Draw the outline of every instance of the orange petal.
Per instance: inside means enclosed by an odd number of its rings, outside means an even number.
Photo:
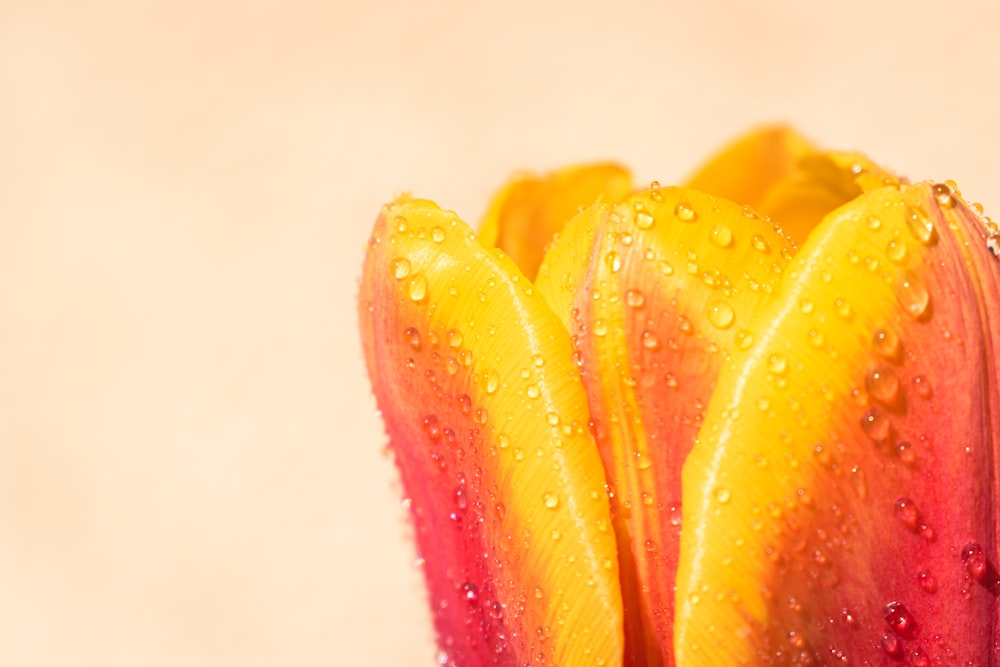
[[[627,170],[615,164],[601,163],[591,165],[568,167],[543,177],[525,176],[517,178],[508,184],[494,197],[480,226],[480,239],[486,245],[494,245],[502,249],[511,257],[526,276],[533,280],[543,257],[545,248],[553,237],[578,210],[597,201],[619,202],[631,192],[631,177]]]
[[[673,589],[681,514],[680,469],[695,436],[721,364],[731,350],[749,343],[744,332],[752,313],[769,299],[786,262],[785,239],[751,210],[692,190],[660,188],[635,195],[618,206],[598,205],[581,213],[566,227],[544,261],[536,285],[569,324],[587,388],[597,440],[614,494],[612,509],[622,557],[622,584],[626,613],[626,665],[672,664]]]
[[[707,192],[740,204],[746,204],[758,210],[771,188],[795,170],[801,158],[817,152],[811,143],[796,131],[786,126],[766,126],[757,129],[735,140],[710,159],[686,182],[686,187]]]
[[[804,242],[814,227],[832,210],[853,200],[865,191],[899,183],[897,178],[862,155],[854,153],[815,153],[801,157],[795,166],[786,176],[774,183],[764,195],[759,205],[761,213],[771,217],[796,243]]]
[[[410,504],[440,646],[450,665],[537,664],[622,664],[622,617],[615,546],[601,462],[588,427],[586,400],[566,331],[528,281],[501,251],[484,249],[458,216],[429,202],[404,198],[386,207],[376,224],[366,256],[360,299],[360,321],[368,370]]]
[[[677,583],[676,651],[679,662],[695,665],[806,664],[991,664],[998,655],[998,467],[1000,463],[1000,369],[997,358],[1000,329],[1000,265],[989,249],[985,223],[945,185],[875,189],[827,217],[792,262],[781,286],[781,296],[753,321],[754,346],[733,356],[721,373],[698,440],[684,467],[685,516]]]

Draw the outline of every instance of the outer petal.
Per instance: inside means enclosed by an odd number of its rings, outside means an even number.
[[[544,261],[536,285],[569,323],[588,393],[597,440],[612,487],[614,520],[622,556],[622,583],[626,612],[626,663],[636,665],[672,664],[673,590],[681,515],[680,471],[714,387],[717,371],[730,351],[749,342],[744,329],[754,311],[768,300],[786,262],[785,240],[753,211],[697,192],[674,188],[660,188],[635,195],[618,206],[598,205],[578,215],[563,232]]]
[[[1000,266],[988,249],[985,224],[945,185],[875,189],[829,216],[800,251],[782,285],[782,297],[754,320],[755,346],[733,358],[722,372],[697,443],[684,467],[685,522],[677,584],[678,621],[675,638],[678,661],[692,665],[769,664],[912,664],[987,665],[1000,661],[997,624],[998,448],[1000,444],[1000,372],[997,345],[1000,334]]]
[[[630,173],[625,169],[610,162],[589,165],[568,167],[543,177],[527,176],[517,178],[503,188],[494,198],[480,226],[480,238],[485,245],[494,245],[504,250],[515,262],[528,278],[534,280],[546,247],[553,237],[580,208],[601,200],[614,203],[623,200],[632,189]]]
[[[500,251],[485,251],[469,228],[453,214],[425,201],[404,199],[385,207],[372,235],[364,267],[360,315],[368,369],[409,500],[427,580],[440,645],[449,665],[621,664],[622,618],[615,547],[601,462],[589,432],[585,393],[572,361],[569,336],[528,281]]]

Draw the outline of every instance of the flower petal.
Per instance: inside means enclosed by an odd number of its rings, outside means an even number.
[[[786,126],[765,126],[752,131],[732,142],[711,158],[686,182],[685,186],[721,197],[740,204],[746,204],[758,210],[772,187],[784,179],[795,170],[801,158],[817,152],[811,143],[796,131]]]
[[[1000,265],[988,249],[985,223],[944,184],[875,189],[827,217],[795,258],[781,285],[782,296],[753,320],[754,347],[733,357],[722,372],[698,440],[684,467],[685,518],[677,583],[678,620],[674,642],[679,661],[688,664],[888,664],[906,658],[913,664],[985,664],[997,655],[998,477],[1000,462],[1000,371],[996,343],[1000,338]]]
[[[480,239],[485,246],[493,245],[501,248],[511,257],[526,276],[533,281],[543,257],[545,248],[553,237],[580,208],[601,200],[614,203],[620,201],[630,193],[632,186],[629,171],[615,164],[599,163],[588,165],[568,167],[542,177],[522,176],[508,183],[493,199],[480,225]]]
[[[769,299],[787,260],[786,242],[773,227],[749,209],[698,192],[675,188],[658,188],[635,195],[618,206],[596,205],[574,218],[553,245],[540,270],[536,285],[568,322],[586,384],[596,436],[613,493],[612,509],[622,557],[622,584],[626,615],[626,663],[640,665],[672,664],[673,590],[681,515],[680,470],[692,444],[721,364],[731,350],[749,343],[744,330],[753,312]]]
[[[615,546],[601,462],[588,428],[586,400],[566,331],[528,281],[500,250],[485,250],[459,217],[429,202],[404,198],[386,207],[377,222],[366,256],[360,300],[360,320],[368,369],[409,501],[427,581],[440,645],[449,665],[523,664],[622,664],[622,617]]]
[[[829,212],[853,200],[865,191],[899,183],[897,178],[862,155],[854,153],[830,153],[809,154],[801,157],[793,169],[781,179],[774,183],[764,195],[759,205],[762,213],[771,217],[797,243],[804,242],[810,232]]]

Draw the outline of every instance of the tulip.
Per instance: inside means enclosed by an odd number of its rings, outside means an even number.
[[[383,207],[368,244],[358,308],[367,367],[400,473],[428,588],[442,665],[982,665],[1000,662],[997,483],[1000,476],[1000,273],[996,226],[949,183],[908,183],[857,154],[821,151],[790,129],[756,130],[719,153],[681,187],[652,186],[634,193],[627,170],[610,164],[573,167],[545,177],[520,176],[493,199],[478,237],[456,214],[407,195]]]

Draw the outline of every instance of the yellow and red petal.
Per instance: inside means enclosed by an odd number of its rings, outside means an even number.
[[[587,165],[567,167],[542,177],[529,175],[515,178],[495,195],[481,223],[479,236],[484,245],[500,247],[509,255],[528,278],[534,280],[546,248],[554,236],[579,209],[601,200],[612,203],[622,201],[632,190],[630,173],[622,167],[611,163],[598,163]]]
[[[731,351],[751,343],[745,330],[754,312],[770,299],[790,255],[785,238],[749,208],[694,191],[677,188],[656,188],[633,196],[618,205],[597,205],[580,213],[562,232],[543,263],[536,285],[568,324],[587,390],[595,434],[613,492],[612,509],[621,557],[623,597],[626,615],[626,665],[673,664],[672,648],[674,585],[681,517],[681,467],[695,437],[721,365]]]
[[[1000,265],[987,246],[989,233],[983,221],[948,186],[925,184],[874,189],[827,216],[792,262],[781,284],[781,297],[752,321],[753,347],[735,354],[722,371],[698,440],[684,467],[685,516],[677,584],[676,655],[684,664],[992,664],[997,657],[998,533],[997,497],[1000,436],[1000,366],[997,361],[1000,332]]]
[[[501,664],[622,664],[622,616],[616,550],[602,466],[588,426],[586,399],[565,329],[527,279],[501,251],[482,247],[467,224],[430,202],[403,198],[385,207],[376,224],[366,256],[360,296],[360,322],[368,370],[407,495],[426,578],[439,644],[450,664],[466,666]]]

